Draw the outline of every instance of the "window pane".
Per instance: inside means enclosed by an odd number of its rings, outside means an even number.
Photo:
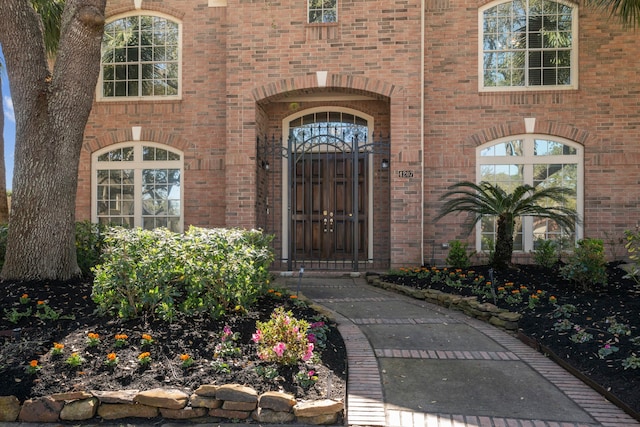
[[[493,145],[482,150],[480,154],[482,156],[523,156],[523,140],[514,140],[510,141]]]
[[[111,22],[105,26],[105,34],[102,45],[102,64],[115,64],[115,68],[110,69],[103,67],[103,81],[117,80],[115,87],[110,85],[103,85],[103,96],[152,96],[169,94],[178,95],[178,43],[179,37],[178,24],[161,17],[141,16],[133,16]],[[167,84],[156,81],[166,79],[168,74],[174,80],[170,91],[163,87]],[[139,89],[143,80],[150,80],[152,84],[144,86],[141,94]],[[162,75],[158,76],[153,73],[154,68],[163,70]],[[160,85],[154,91],[153,84]]]
[[[530,0],[526,10],[526,2],[518,0],[499,4],[483,12],[482,36],[483,50],[483,80],[486,87],[517,86],[571,85],[570,76],[570,61],[572,45],[572,8],[553,1],[543,0]]]

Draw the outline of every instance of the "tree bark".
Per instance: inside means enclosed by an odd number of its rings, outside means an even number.
[[[496,269],[501,270],[507,268],[511,263],[513,248],[513,229],[514,221],[512,216],[508,215],[500,215],[497,219],[497,224],[496,239],[494,256],[492,264]]]
[[[2,92],[2,80],[0,77],[0,224],[6,224],[9,218],[8,209],[8,201],[6,189],[6,172],[4,152],[4,137],[3,133],[4,125],[4,112],[2,106],[3,93]],[[2,68],[0,63],[0,72]]]
[[[12,204],[5,262],[1,275],[5,279],[67,279],[80,275],[75,250],[75,207],[78,167],[84,131],[91,108],[100,65],[100,47],[103,31],[106,0],[67,0],[62,19],[59,48],[53,72],[49,70],[40,19],[27,0],[1,0],[0,5],[0,42],[3,46],[16,117],[16,141]]]

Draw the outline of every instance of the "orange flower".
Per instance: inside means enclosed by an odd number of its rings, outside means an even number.
[[[290,299],[296,299],[299,298],[295,295],[290,295]]]
[[[191,358],[190,357],[188,354],[187,354],[182,354],[180,355],[180,359],[181,361],[185,361]]]
[[[38,361],[36,360],[31,360],[29,364],[31,366],[29,367],[36,368],[38,365]]]
[[[128,339],[128,336],[125,334],[116,334],[115,337],[116,340],[124,340]]]
[[[148,334],[142,334],[142,339],[146,341],[151,341],[152,339],[152,337]]]
[[[45,303],[44,301],[40,300],[38,300],[37,303],[37,305],[44,305]]]
[[[64,344],[59,343],[55,343],[55,341],[53,345],[54,349],[58,350],[62,350],[64,348]]]
[[[117,358],[116,353],[112,353],[114,352],[107,354],[107,360],[112,361],[113,361]]]
[[[29,298],[28,294],[24,293],[21,297],[22,299],[26,299]]]
[[[519,290],[515,289],[516,290],[512,290],[512,294],[519,294],[520,292]]]
[[[141,353],[138,357],[139,360],[142,360],[150,357],[150,353],[148,352],[145,352]]]
[[[99,334],[93,333],[88,333],[88,338],[94,340],[95,338],[95,340],[99,339]]]

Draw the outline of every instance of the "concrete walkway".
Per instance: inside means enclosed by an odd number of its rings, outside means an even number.
[[[302,277],[280,277],[276,284],[296,292],[329,310],[339,325],[348,353],[348,392],[346,404],[346,424],[351,426],[454,427],[591,427],[600,426],[623,427],[640,426],[635,420],[550,360],[505,332],[463,314],[368,285],[363,278],[338,276],[316,277],[306,274]]]

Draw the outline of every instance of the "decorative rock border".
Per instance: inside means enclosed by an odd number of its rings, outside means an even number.
[[[279,392],[268,392],[258,395],[253,388],[237,384],[218,385],[202,385],[191,395],[181,389],[168,389],[160,388],[144,391],[135,390],[78,392],[63,393],[26,400],[22,405],[15,396],[0,396],[0,421],[7,422],[53,423],[63,421],[79,421],[88,420],[97,416],[105,420],[114,420],[126,418],[155,418],[159,417],[176,420],[192,420],[205,423],[218,422],[225,420],[252,420],[263,423],[284,423],[296,421],[300,423],[318,425],[335,424],[343,413],[344,406],[342,402],[329,399],[305,402],[297,402],[293,395]]]
[[[432,289],[426,289],[422,290],[387,282],[381,281],[378,275],[368,275],[366,279],[368,283],[374,286],[393,291],[418,299],[421,299],[451,309],[462,311],[467,315],[482,320],[513,334],[516,334],[518,330],[518,322],[522,316],[520,313],[512,312],[498,307],[490,303],[480,303],[475,296],[471,297],[465,297]]]

